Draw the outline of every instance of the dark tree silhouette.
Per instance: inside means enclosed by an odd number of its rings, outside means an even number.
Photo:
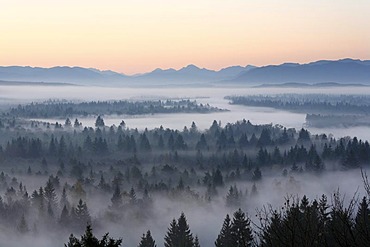
[[[91,226],[87,225],[85,233],[81,237],[81,239],[76,238],[73,234],[70,235],[68,243],[63,246],[68,247],[117,247],[121,246],[122,242],[122,239],[115,240],[115,239],[109,237],[109,234],[107,233],[103,236],[101,240],[100,240],[93,235]]]
[[[154,240],[151,235],[151,232],[148,230],[146,234],[143,234],[143,235],[140,242],[138,247],[156,247],[155,241]]]

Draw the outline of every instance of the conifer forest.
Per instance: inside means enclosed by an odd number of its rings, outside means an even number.
[[[40,242],[41,246],[50,245],[51,238],[55,240],[55,246],[128,246],[151,247],[155,246],[176,247],[214,246],[218,247],[271,246],[368,246],[370,242],[370,209],[369,205],[370,187],[366,173],[370,158],[370,146],[367,140],[362,140],[356,137],[335,137],[330,134],[314,134],[305,128],[296,129],[272,124],[254,124],[246,118],[224,124],[216,119],[210,122],[208,128],[200,128],[195,121],[181,129],[160,127],[139,129],[127,125],[124,118],[118,123],[109,126],[104,121],[112,114],[123,116],[146,114],[209,114],[213,116],[229,110],[193,101],[181,99],[177,100],[132,102],[124,101],[71,102],[57,100],[16,105],[3,110],[0,125],[1,140],[0,153],[0,189],[2,193],[0,198],[1,230],[6,234],[21,242],[46,238],[45,242]],[[231,104],[257,104],[258,96],[233,98]],[[85,126],[82,121],[87,115],[94,119],[94,126]],[[37,117],[52,118],[58,115],[59,122],[40,121]],[[340,182],[318,186],[313,185],[336,179]],[[337,98],[328,95],[322,102]],[[266,104],[268,98],[264,97],[259,104]],[[305,96],[313,101],[315,96],[309,95]],[[302,112],[307,107],[304,102]],[[363,97],[355,100],[368,100]]]

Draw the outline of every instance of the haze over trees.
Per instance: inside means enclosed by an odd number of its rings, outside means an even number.
[[[277,95],[261,95],[239,96],[227,96],[226,99],[230,100],[230,104],[244,105],[258,107],[268,107],[276,109],[307,114],[306,115],[306,125],[312,127],[324,128],[330,126],[338,127],[361,126],[368,126],[370,118],[370,97],[367,95],[359,95],[311,94],[279,94]]]
[[[97,101],[76,103],[65,101],[55,101],[50,100],[45,102],[39,103],[38,102],[25,105],[19,105],[10,109],[5,115],[13,117],[34,118],[65,117],[77,117],[93,115],[98,115],[102,113],[109,115],[113,114],[120,115],[126,114],[127,115],[166,113],[177,113],[181,112],[190,113],[204,113],[224,111],[226,110],[208,105],[199,104],[195,101],[180,99],[182,100],[169,100],[147,101]]]
[[[0,130],[3,136],[0,148],[0,156],[3,171],[0,175],[0,188],[4,193],[1,199],[0,213],[4,216],[3,226],[25,235],[40,234],[46,229],[52,229],[56,231],[81,233],[90,223],[99,230],[102,225],[123,222],[149,222],[155,218],[158,200],[165,200],[171,202],[196,203],[196,208],[220,203],[226,209],[234,212],[231,217],[227,215],[218,236],[214,238],[216,246],[250,246],[254,245],[271,246],[283,246],[287,240],[276,239],[275,235],[296,238],[303,243],[300,233],[289,233],[289,226],[285,231],[282,225],[289,224],[292,217],[302,218],[297,213],[309,218],[315,224],[325,224],[314,221],[320,219],[323,208],[330,211],[328,220],[333,225],[338,209],[340,215],[348,209],[340,203],[341,197],[332,205],[322,205],[321,201],[310,201],[304,196],[301,202],[287,202],[285,212],[265,211],[264,220],[257,229],[248,216],[252,213],[239,209],[258,195],[261,184],[272,175],[271,170],[283,177],[308,175],[315,176],[345,169],[349,170],[370,164],[370,147],[368,142],[359,140],[355,137],[337,139],[324,135],[312,135],[305,129],[296,130],[272,125],[255,125],[246,120],[222,126],[215,120],[206,131],[199,131],[195,122],[181,131],[161,128],[141,131],[126,128],[124,121],[118,126],[106,126],[102,116],[97,116],[96,127],[81,127],[78,121],[65,120],[65,124],[27,123],[22,120],[3,120]],[[136,242],[143,246],[155,246],[164,242],[166,246],[202,246],[203,234],[192,232],[184,212],[169,224],[167,233],[163,233],[163,240],[152,238],[151,229],[147,229],[141,239],[138,233]],[[105,246],[119,246],[121,238],[129,238],[123,231],[116,239],[104,234],[102,239],[93,236],[89,226],[81,239],[71,236],[67,246],[78,246],[87,240]],[[91,204],[98,197],[106,198],[98,215]],[[37,179],[41,183],[38,187],[21,180]],[[336,231],[333,227],[327,229],[328,238]],[[365,211],[367,201],[366,197],[361,204]],[[348,231],[357,231],[354,222]],[[306,221],[298,223],[308,227]],[[349,210],[356,212],[353,205]],[[343,240],[329,239],[334,242]]]
[[[0,214],[2,218],[0,227],[6,229],[9,236],[19,236],[22,241],[31,238],[54,238],[58,245],[75,246],[154,246],[286,246],[293,242],[303,246],[307,244],[318,246],[328,242],[332,246],[345,242],[358,245],[367,241],[365,213],[368,209],[368,199],[361,193],[361,202],[356,198],[349,202],[337,192],[325,190],[326,196],[312,195],[306,181],[322,181],[339,173],[346,179],[362,169],[367,169],[370,162],[370,144],[355,137],[336,138],[326,134],[314,135],[305,128],[295,129],[273,124],[253,124],[246,119],[222,125],[220,121],[214,120],[205,130],[198,127],[195,121],[189,120],[189,125],[180,130],[161,127],[138,129],[128,128],[124,119],[108,127],[104,111],[116,114],[121,105],[141,109],[134,114],[146,114],[149,109],[170,109],[167,113],[187,112],[222,111],[217,108],[187,100],[167,101],[72,103],[56,101],[19,106],[5,111],[0,118]],[[92,127],[84,126],[79,119],[85,110],[96,117]],[[57,116],[61,122],[52,123],[30,120],[30,116]],[[348,97],[348,105],[367,101],[366,97]],[[339,101],[335,95],[320,99],[324,108],[328,100]],[[300,197],[291,197],[288,193],[299,193]],[[317,96],[307,96],[308,102]],[[158,105],[151,108],[153,102]]]

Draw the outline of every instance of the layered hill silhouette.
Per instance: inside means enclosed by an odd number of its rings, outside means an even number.
[[[355,83],[370,84],[370,60],[365,61],[349,59],[342,59],[344,60],[330,61],[326,61],[326,60],[314,62],[306,64],[299,64],[287,63],[275,66],[273,65],[256,68],[247,72],[243,73],[232,80],[234,82],[240,82],[257,84],[264,83],[289,83],[293,82],[298,83],[325,83],[329,82],[342,83]]]
[[[9,82],[50,83],[67,83],[81,85],[116,86],[157,85],[202,85],[212,83],[220,85],[236,84],[245,85],[261,85],[295,83],[311,83],[315,84],[320,83],[359,84],[370,85],[370,60],[341,59],[333,61],[325,60],[304,64],[290,63],[286,63],[279,65],[271,65],[260,67],[256,67],[251,65],[245,66],[234,66],[225,68],[218,71],[201,68],[194,65],[189,65],[178,70],[172,69],[157,69],[147,73],[130,76],[112,71],[103,71],[91,68],[73,67],[57,67],[47,68],[14,66],[0,67],[0,80]]]

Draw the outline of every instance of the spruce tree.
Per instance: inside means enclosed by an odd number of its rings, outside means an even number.
[[[121,208],[123,204],[122,196],[121,193],[120,189],[118,185],[116,185],[113,195],[111,199],[112,205],[112,209],[115,209],[116,210]]]
[[[64,208],[66,206],[67,209],[70,208],[70,204],[67,197],[66,188],[63,188],[63,189],[59,205],[61,207],[59,208]]]
[[[141,241],[138,247],[156,247],[155,241],[154,240],[151,235],[151,232],[148,230],[146,234],[143,234]]]
[[[215,246],[218,247],[233,247],[234,245],[234,241],[231,230],[231,220],[228,214],[227,214],[223,223],[220,233],[217,238],[215,242]]]
[[[184,213],[181,213],[180,217],[178,220],[178,227],[179,241],[177,246],[180,247],[193,247],[193,240],[194,240],[188,224]]]
[[[359,208],[357,214],[355,218],[355,235],[357,242],[360,246],[370,246],[370,212],[369,205],[365,196],[363,198],[359,206]]]
[[[193,247],[200,247],[200,245],[199,240],[197,235],[196,234],[194,241]]]
[[[66,205],[65,205],[62,210],[61,215],[59,221],[60,224],[65,227],[68,226],[69,222],[69,213]]]
[[[99,115],[96,120],[95,123],[95,127],[99,128],[100,127],[104,127],[105,125],[103,118]]]
[[[169,227],[165,237],[165,241],[164,246],[167,247],[176,247],[178,242],[178,227],[177,223],[175,219],[174,218],[170,224],[170,227]]]
[[[57,197],[56,195],[54,186],[50,178],[49,178],[44,189],[44,195],[47,203],[51,205],[52,210],[55,210],[57,206]]]
[[[133,205],[137,204],[137,200],[136,193],[133,187],[132,187],[129,193],[129,202],[132,206]]]
[[[194,239],[191,232],[184,213],[181,213],[181,214],[177,222],[174,218],[173,221],[172,221],[165,237],[165,244],[164,242],[165,247],[193,247],[194,243]]]
[[[226,206],[231,207],[236,207],[240,206],[241,200],[241,196],[235,184],[234,186],[230,186],[230,188],[227,195],[226,196]]]
[[[84,225],[89,224],[91,221],[90,215],[86,204],[80,199],[78,204],[76,207],[71,209],[71,218],[76,226],[80,227]]]
[[[233,216],[233,220],[231,228],[231,234],[235,242],[234,243],[234,247],[243,247],[252,246],[253,239],[252,232],[250,225],[250,220],[240,208],[236,211]]]

